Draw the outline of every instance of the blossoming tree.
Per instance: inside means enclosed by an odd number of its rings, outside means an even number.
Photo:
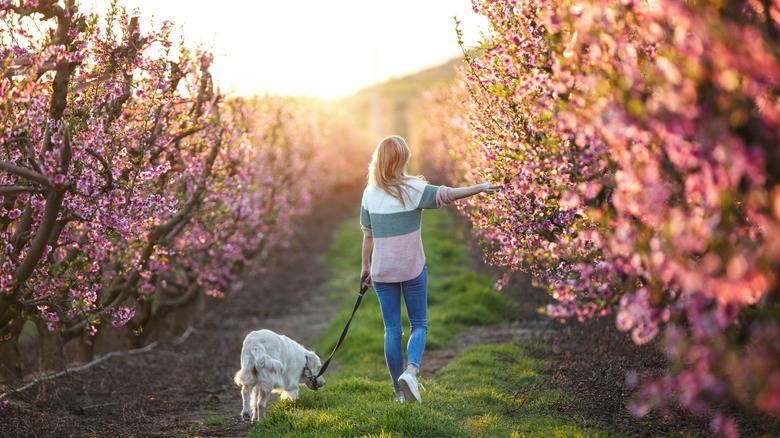
[[[196,302],[204,293],[220,297],[246,266],[274,245],[283,244],[290,231],[290,218],[307,209],[319,174],[313,167],[320,153],[317,121],[302,109],[278,99],[227,100],[215,88],[209,70],[211,55],[171,43],[171,24],[142,33],[137,21],[114,3],[105,19],[80,13],[74,0],[1,1],[0,60],[4,78],[0,79],[0,339],[0,370],[7,379],[22,376],[17,339],[28,321],[37,325],[44,370],[64,367],[63,344],[83,337],[87,346],[106,323],[131,329],[136,343],[144,343],[167,316]],[[291,184],[292,177],[306,173],[307,179]]]
[[[780,314],[778,310],[780,254],[780,106],[778,87],[780,79],[780,5],[770,1],[689,2],[674,0],[506,1],[474,0],[474,8],[492,24],[479,54],[467,54],[466,82],[471,94],[467,115],[473,139],[467,155],[479,174],[505,186],[493,202],[471,204],[469,214],[488,240],[492,262],[531,272],[559,302],[546,310],[554,318],[588,318],[615,312],[619,329],[629,331],[637,344],[659,337],[667,357],[676,365],[665,375],[645,381],[631,407],[639,415],[673,400],[696,415],[711,412],[714,432],[736,435],[736,423],[724,413],[734,406],[780,417]]]

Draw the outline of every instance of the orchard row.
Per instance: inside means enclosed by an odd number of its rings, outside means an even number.
[[[44,370],[62,369],[66,364],[65,345],[80,344],[83,359],[90,359],[98,336],[126,336],[135,345],[149,343],[165,327],[183,321],[198,301],[230,291],[244,266],[261,262],[269,249],[286,243],[294,216],[306,211],[317,191],[332,185],[339,169],[325,171],[314,163],[336,161],[331,155],[348,147],[343,120],[329,115],[310,104],[269,97],[250,100],[228,99],[216,89],[210,71],[211,54],[174,42],[170,22],[142,32],[137,17],[130,17],[115,1],[106,17],[82,14],[73,0],[59,1],[0,1],[1,20],[0,141],[0,370],[4,378],[18,378],[29,371],[19,352],[19,336],[34,324]],[[339,160],[347,167],[349,154]]]
[[[780,11],[776,2],[736,1],[713,2],[604,0],[506,1],[474,0],[474,8],[492,23],[481,50],[466,53],[467,66],[458,85],[429,93],[426,103],[431,120],[423,136],[441,173],[452,176],[466,173],[470,182],[487,179],[504,186],[492,202],[474,201],[466,210],[488,244],[490,262],[531,273],[559,303],[546,309],[551,317],[584,319],[615,312],[618,327],[640,344],[656,338],[673,365],[665,376],[637,376],[638,395],[629,405],[637,415],[675,404],[697,415],[711,415],[713,432],[730,436],[738,434],[732,408],[780,417],[780,323],[778,273],[780,269],[780,95]]]

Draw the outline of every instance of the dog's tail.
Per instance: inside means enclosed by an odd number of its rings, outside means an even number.
[[[242,367],[242,369],[238,371],[235,375],[233,380],[237,386],[247,386],[254,385],[256,378],[252,372],[247,370]]]
[[[241,368],[235,375],[233,381],[239,386],[254,386],[257,381],[257,371],[254,366],[253,360],[251,355],[247,356],[242,350],[241,364]]]

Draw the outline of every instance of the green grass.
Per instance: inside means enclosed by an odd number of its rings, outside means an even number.
[[[219,426],[223,425],[224,421],[221,417],[215,416],[207,416],[201,420],[201,423],[205,426],[212,427]]]
[[[445,437],[606,436],[596,429],[583,427],[572,420],[556,417],[550,407],[565,398],[564,394],[543,388],[545,363],[530,358],[521,344],[482,345],[467,349],[428,381],[422,380],[427,389],[420,404],[396,404],[383,353],[383,326],[376,297],[370,289],[357,313],[345,342],[336,354],[326,375],[327,385],[317,393],[302,388],[298,402],[280,401],[269,404],[267,418],[251,431],[250,436],[325,437]],[[429,212],[424,215],[423,234],[429,269],[429,328],[427,349],[447,348],[457,333],[475,325],[505,325],[514,313],[513,304],[491,287],[493,280],[473,273],[473,262],[463,244],[465,229],[453,212]],[[357,221],[349,221],[337,231],[332,248],[324,257],[333,272],[333,279],[328,285],[330,304],[342,310],[334,319],[315,348],[323,359],[329,354],[351,312],[359,282],[361,232]]]

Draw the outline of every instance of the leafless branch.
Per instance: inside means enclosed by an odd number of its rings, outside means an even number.
[[[108,353],[88,363],[52,374],[46,374],[18,388],[0,394],[0,401],[13,395],[27,390],[43,382],[64,376],[87,370],[114,357],[123,357],[145,353],[151,351],[159,345],[159,342],[154,342],[144,347],[132,350]],[[178,338],[171,342],[175,345],[179,345],[184,342],[187,338],[195,332],[195,329],[190,325],[185,332]]]
[[[17,393],[27,390],[43,382],[71,374],[77,373],[91,368],[114,357],[121,357],[143,353],[153,350],[158,344],[158,342],[154,342],[144,347],[123,352],[112,352],[98,358],[86,364],[72,368],[68,368],[62,371],[52,374],[46,374],[20,387],[7,392],[0,395],[0,401]]]

